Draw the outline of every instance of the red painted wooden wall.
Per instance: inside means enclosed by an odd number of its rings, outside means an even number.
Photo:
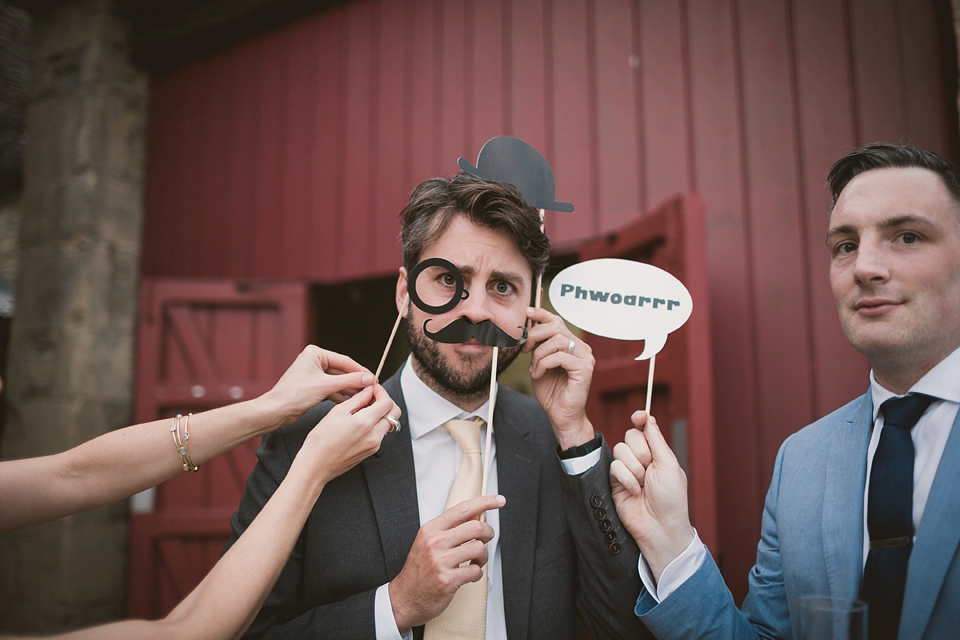
[[[357,0],[264,34],[155,80],[152,87],[143,268],[144,275],[290,279],[335,282],[393,273],[400,261],[396,215],[412,187],[427,177],[455,172],[457,156],[474,157],[485,140],[497,134],[517,135],[543,151],[555,170],[559,199],[576,203],[577,213],[549,215],[547,232],[560,248],[617,228],[677,192],[698,192],[704,201],[710,289],[721,561],[736,596],[742,596],[759,531],[760,509],[777,447],[788,434],[866,389],[866,364],[844,343],[827,286],[827,257],[823,244],[828,198],[822,186],[827,169],[839,156],[863,142],[907,140],[956,158],[955,53],[947,0]]]

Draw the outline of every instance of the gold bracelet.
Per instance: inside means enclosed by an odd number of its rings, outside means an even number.
[[[194,472],[198,471],[198,466],[194,465],[188,456],[187,441],[189,438],[188,426],[190,414],[186,417],[183,437],[181,437],[180,430],[180,421],[183,417],[182,414],[178,414],[172,419],[170,429],[177,451],[180,456],[184,471],[189,471]]]

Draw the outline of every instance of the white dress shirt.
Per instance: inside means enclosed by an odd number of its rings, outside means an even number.
[[[913,514],[915,532],[919,532],[924,510],[945,445],[960,407],[960,349],[957,349],[928,372],[907,393],[923,393],[940,399],[932,403],[911,432],[915,447]],[[705,548],[695,533],[695,538],[682,554],[666,567],[658,584],[641,554],[638,569],[645,588],[659,603],[696,572],[706,557]],[[869,479],[874,455],[878,445],[883,419],[879,412],[880,404],[896,395],[880,385],[871,370],[870,377],[874,424],[868,450],[866,479]],[[869,549],[869,534],[867,526],[867,513],[869,481],[864,486],[863,541],[863,561],[865,564]]]
[[[447,499],[463,455],[462,450],[443,425],[449,419],[466,419],[476,415],[484,420],[484,426],[481,430],[482,458],[485,454],[485,449],[489,400],[473,412],[465,412],[432,390],[417,377],[409,357],[400,376],[411,440],[416,479],[420,522],[420,526],[444,513]],[[492,640],[507,638],[503,599],[502,565],[499,549],[499,510],[487,511],[487,523],[494,529],[494,537],[488,544],[488,588],[486,638]],[[387,583],[378,588],[375,599],[375,619],[377,640],[411,640],[412,629],[401,634],[396,625]],[[561,461],[566,472],[576,474],[587,470],[599,461],[601,451],[597,450],[581,457]],[[491,460],[486,495],[498,494],[498,482],[495,439],[491,439]]]

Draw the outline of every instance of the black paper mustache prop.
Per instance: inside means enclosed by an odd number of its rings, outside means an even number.
[[[490,320],[484,320],[476,324],[466,318],[457,318],[436,332],[431,332],[426,328],[431,319],[424,321],[423,330],[428,337],[438,342],[454,344],[465,343],[472,339],[483,345],[498,347],[511,347],[523,345],[527,339],[527,327],[520,327],[523,331],[522,338],[516,339],[509,335]]]

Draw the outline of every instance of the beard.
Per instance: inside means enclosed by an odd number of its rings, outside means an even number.
[[[455,367],[440,349],[440,344],[424,335],[422,328],[414,321],[412,310],[407,313],[406,330],[409,346],[420,377],[428,387],[448,399],[474,400],[485,395],[489,391],[492,359],[483,364],[488,355],[479,353],[460,356],[461,367]],[[501,347],[498,356],[497,376],[507,368],[520,353],[522,346]]]

